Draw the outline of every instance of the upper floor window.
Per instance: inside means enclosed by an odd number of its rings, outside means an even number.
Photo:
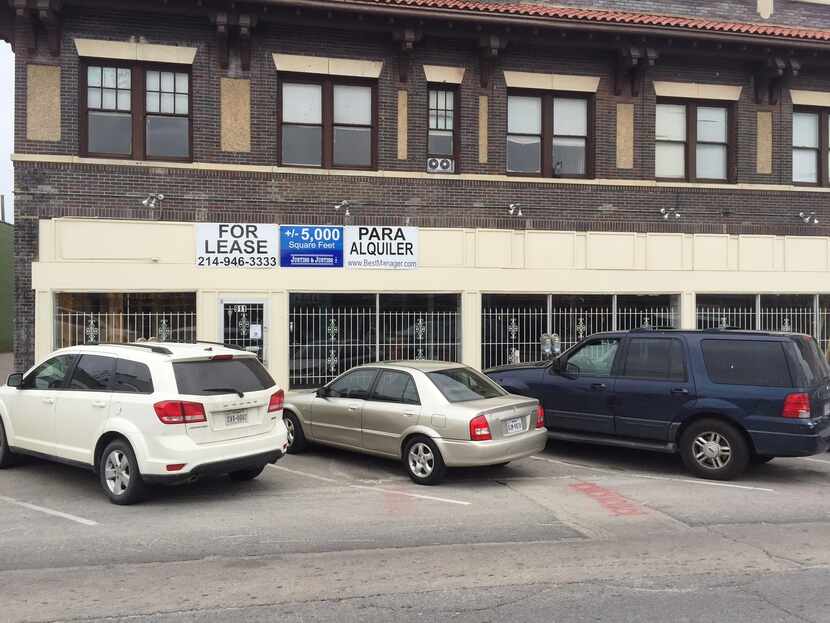
[[[191,149],[189,74],[185,72],[114,64],[87,65],[82,75],[86,84],[82,87],[81,150],[83,154],[90,155],[139,159],[185,160],[190,159]]]
[[[814,110],[810,111],[802,110],[793,111],[792,126],[792,179],[794,183],[799,184],[827,185],[828,181],[827,164],[821,165],[822,160],[828,163],[827,154],[828,149],[827,112]],[[825,131],[820,131],[823,123]]]
[[[548,94],[535,95],[511,94],[508,98],[507,143],[507,172],[552,177],[585,177],[589,175],[590,165],[589,156],[589,101],[583,97]]]
[[[352,83],[336,83],[329,79],[311,82],[287,81],[281,84],[281,165],[308,166],[331,168],[373,168],[375,161],[376,124],[375,120],[374,87],[366,84]]]
[[[656,119],[655,174],[657,178],[697,181],[727,181],[730,177],[732,153],[729,139],[730,129],[730,112],[727,106],[691,103],[659,103],[656,107]]]
[[[455,157],[457,144],[456,135],[456,117],[455,113],[456,101],[456,93],[454,89],[440,88],[429,88],[429,95],[428,157]]]

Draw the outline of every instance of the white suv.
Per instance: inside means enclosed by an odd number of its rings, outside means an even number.
[[[25,374],[12,374],[0,389],[0,468],[13,464],[16,454],[30,454],[95,470],[105,493],[115,504],[130,504],[140,500],[148,483],[177,483],[208,474],[228,474],[235,482],[256,478],[268,464],[278,461],[288,449],[287,433],[282,416],[284,393],[252,353],[235,350],[216,344],[135,343],[116,345],[87,345],[58,350]]]

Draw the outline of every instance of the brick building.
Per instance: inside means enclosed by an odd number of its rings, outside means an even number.
[[[578,0],[517,4],[431,0],[352,0],[148,1],[13,0],[0,11],[0,37],[12,43],[16,54],[15,187],[16,362],[21,369],[56,347],[82,342],[147,338],[233,341],[258,352],[280,380],[293,386],[316,385],[353,364],[377,358],[441,357],[483,366],[539,356],[539,335],[556,331],[567,345],[594,331],[645,325],[726,326],[804,331],[830,340],[830,210],[826,205],[830,183],[830,2],[822,0],[740,0],[730,1]],[[385,228],[414,247],[403,269],[349,266],[348,250],[326,251]],[[265,244],[259,255],[226,253],[200,257],[226,234],[215,223],[240,224]],[[284,252],[291,233],[315,239],[296,264]],[[384,247],[366,239],[362,261]]]

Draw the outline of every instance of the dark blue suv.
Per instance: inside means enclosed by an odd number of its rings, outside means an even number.
[[[779,456],[798,457],[827,452],[830,447],[830,368],[812,337],[804,335],[718,330],[706,331],[640,330],[592,335],[552,361],[488,369],[487,374],[512,393],[538,398],[545,409],[545,423],[552,437],[567,440],[679,453],[688,469],[700,477],[724,480],[740,475],[750,463],[762,463]]]

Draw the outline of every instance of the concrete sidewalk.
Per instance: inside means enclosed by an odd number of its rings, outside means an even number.
[[[14,365],[14,358],[13,353],[0,353],[0,385],[4,384],[9,373],[13,371],[12,369]]]

